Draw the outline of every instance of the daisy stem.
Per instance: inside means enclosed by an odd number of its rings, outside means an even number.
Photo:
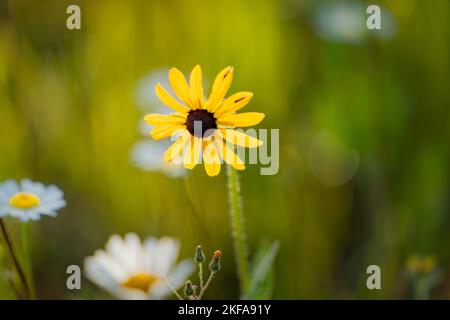
[[[200,285],[200,289],[203,289],[203,284],[204,286],[203,279],[203,271],[202,262],[200,262],[199,264],[198,262],[199,268],[199,275]]]
[[[27,277],[29,285],[29,287],[30,299],[34,300],[36,297],[35,293],[34,280],[32,268],[32,262],[30,242],[29,239],[30,235],[29,226],[29,222],[23,222],[22,225],[23,226],[22,233],[22,241],[24,257],[25,270]]]
[[[23,288],[25,291],[28,296],[29,294],[29,289],[27,281],[24,273],[22,269],[14,252],[14,249],[5,225],[3,219],[0,218],[0,227],[4,242],[5,242],[9,258],[17,273],[22,283]]]
[[[240,282],[240,288],[241,294],[246,293],[249,287],[249,278],[248,257],[245,232],[244,227],[244,220],[242,206],[242,201],[240,191],[240,183],[237,171],[230,166],[227,166],[228,184],[229,199],[230,205],[231,226],[234,245],[235,257],[237,264],[237,269]]]

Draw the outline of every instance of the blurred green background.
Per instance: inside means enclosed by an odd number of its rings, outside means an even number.
[[[435,256],[442,276],[432,293],[432,298],[450,298],[449,113],[450,2],[444,0],[348,1],[254,0],[200,1],[74,1],[70,0],[0,1],[0,181],[27,177],[47,184],[54,183],[64,190],[68,206],[55,218],[45,218],[32,225],[33,262],[39,298],[62,299],[106,298],[110,297],[84,278],[81,292],[66,289],[66,267],[70,264],[82,265],[84,258],[103,246],[111,234],[170,235],[182,240],[181,258],[192,256],[195,246],[201,243],[210,255],[216,248],[222,249],[224,266],[207,294],[207,298],[237,298],[238,292],[230,234],[225,170],[216,178],[209,178],[201,167],[176,178],[158,169],[143,170],[133,164],[131,153],[136,142],[146,140],[137,129],[144,114],[160,108],[153,95],[153,81],[167,82],[166,70],[174,65],[187,74],[196,63],[202,66],[208,84],[224,66],[235,66],[235,79],[230,92],[249,90],[256,95],[244,111],[261,111],[267,115],[260,128],[280,128],[280,170],[276,176],[261,176],[257,165],[250,166],[241,176],[250,253],[264,240],[280,240],[280,250],[275,265],[274,299],[338,298],[343,299],[411,298],[405,263],[413,254]],[[382,5],[382,30],[368,31],[365,25],[367,4]],[[382,269],[382,291],[366,289],[366,268],[373,263]],[[82,30],[66,29],[66,7],[72,3],[81,6]],[[0,280],[0,298],[14,298],[3,276]],[[15,221],[7,220],[14,240],[19,242],[20,228]]]

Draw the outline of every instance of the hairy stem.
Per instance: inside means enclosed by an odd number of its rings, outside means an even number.
[[[250,281],[249,276],[248,257],[245,232],[244,227],[244,221],[241,196],[240,191],[240,185],[238,172],[230,166],[227,166],[228,183],[228,187],[230,207],[231,226],[234,245],[235,256],[237,264],[237,267],[240,284],[241,295],[245,294],[248,290]]]
[[[206,282],[204,286],[201,290],[197,298],[197,300],[201,300],[203,295],[211,282],[213,279],[215,274],[216,273],[212,271],[209,276],[209,277]]]
[[[203,267],[201,262],[197,265],[199,265],[199,276],[200,286],[200,290],[204,289],[203,288],[204,283],[203,280]]]

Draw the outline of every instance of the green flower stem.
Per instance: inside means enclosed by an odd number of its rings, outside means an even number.
[[[200,286],[200,290],[202,290],[204,285],[203,278],[203,269],[202,262],[200,262],[199,264],[198,262],[199,270],[199,276]]]
[[[199,295],[197,296],[197,300],[201,300],[206,290],[210,284],[213,279],[216,272],[212,272],[214,271],[210,272],[209,278],[207,279],[206,283],[200,291]]]
[[[231,226],[234,245],[235,256],[237,264],[238,274],[240,282],[240,287],[241,295],[245,294],[248,290],[250,281],[249,276],[248,257],[245,232],[244,227],[244,221],[241,198],[239,177],[237,171],[230,166],[227,166],[228,183],[228,187],[230,206]]]
[[[30,236],[29,226],[29,222],[26,222],[22,223],[23,228],[22,231],[22,240],[24,259],[25,270],[27,277],[29,288],[30,299],[35,299],[36,297],[35,293],[34,280],[32,268],[32,262],[30,242],[29,240]]]
[[[415,280],[414,278],[413,287],[413,298],[416,300],[428,300],[430,299],[431,287],[429,279],[425,276],[418,276]]]
[[[0,218],[0,229],[8,254],[9,259],[15,270],[22,284],[23,288],[25,291],[26,295],[29,295],[29,288],[24,271],[20,265],[15,253],[14,250],[12,243],[9,236],[5,225],[3,219]]]

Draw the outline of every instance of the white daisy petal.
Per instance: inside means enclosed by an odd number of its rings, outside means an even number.
[[[178,288],[185,284],[186,279],[194,270],[194,264],[192,260],[190,259],[185,259],[176,266],[167,277],[171,284],[176,288]]]
[[[178,256],[179,248],[179,242],[174,239],[168,237],[164,237],[159,240],[157,245],[156,252],[157,260],[154,266],[155,273],[162,275],[168,274],[172,266],[175,262]]]
[[[40,215],[36,213],[32,213],[27,215],[30,220],[34,220],[35,221],[39,220],[40,216]]]
[[[129,251],[130,256],[130,260],[134,267],[134,270],[137,271],[144,269],[143,249],[142,244],[137,234],[133,233],[128,233],[125,237],[125,241]]]
[[[22,179],[21,184],[21,189],[25,192],[27,192],[35,194],[39,196],[41,196],[45,193],[46,189],[44,185],[42,183],[36,182],[32,182],[31,180],[27,179]]]
[[[57,212],[55,211],[47,211],[46,214],[47,215],[51,217],[56,217],[57,216]]]
[[[120,236],[116,235],[112,235],[109,239],[106,245],[106,249],[108,253],[116,259],[118,263],[120,263],[128,273],[132,273],[135,269],[133,262],[131,258],[130,252],[128,249],[127,245]]]
[[[101,264],[96,257],[89,257],[85,259],[84,267],[86,276],[92,281],[98,285],[109,291],[117,292],[119,284],[115,278],[106,270],[105,271],[104,265]]]
[[[49,185],[51,186],[48,186],[45,192],[42,197],[42,200],[45,201],[49,201],[61,199],[63,197],[63,193],[59,188],[54,185]]]
[[[13,180],[6,180],[1,186],[0,191],[0,195],[3,193],[8,196],[10,196],[18,192],[19,190],[19,186],[17,182]]]
[[[28,215],[24,214],[17,216],[23,223],[24,221],[24,223],[29,221],[30,219],[30,217]]]
[[[104,251],[103,250],[99,250],[95,252],[94,257],[99,265],[103,266],[103,269],[110,274],[112,278],[114,278],[117,282],[121,282],[122,281],[128,277],[128,273],[122,267],[115,258],[108,254]]]
[[[120,288],[115,295],[119,298],[123,300],[145,300],[149,299],[149,298],[148,294],[140,290]]]
[[[43,210],[44,208],[48,208],[51,210],[58,210],[66,206],[66,202],[62,199],[57,199],[59,200],[41,202]]]
[[[167,280],[156,285],[151,289],[151,294],[157,296],[165,296],[169,295],[173,292],[167,283],[167,281],[176,289],[179,289],[184,285],[186,280],[190,274],[194,271],[194,264],[191,259],[186,259],[177,265],[172,272],[168,275],[166,275]]]
[[[156,253],[156,249],[158,245],[158,240],[153,237],[149,237],[145,239],[144,244],[144,249],[145,255],[144,266],[145,270],[149,271],[150,272],[154,272],[156,263],[157,263],[158,257]]]

